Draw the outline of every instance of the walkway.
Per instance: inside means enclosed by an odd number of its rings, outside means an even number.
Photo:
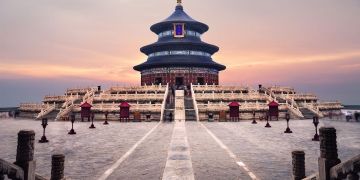
[[[168,156],[163,176],[163,180],[177,180],[179,179],[194,180],[194,174],[191,159],[189,145],[186,131],[185,122],[185,118],[184,95],[184,90],[177,90],[175,94],[175,121],[174,128],[170,145],[168,153]]]

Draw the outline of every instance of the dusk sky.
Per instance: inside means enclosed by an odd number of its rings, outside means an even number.
[[[133,66],[145,61],[147,57],[139,51],[140,47],[155,42],[158,36],[150,31],[150,26],[166,18],[174,11],[176,0],[58,0],[54,1],[44,0],[0,0],[0,107],[17,106],[21,102],[41,102],[43,95],[55,94],[62,95],[67,88],[103,85],[107,87],[114,85],[140,85],[140,73],[132,69]],[[213,56],[214,60],[228,67],[220,75],[220,83],[226,85],[236,84],[250,85],[256,89],[257,84],[292,86],[298,91],[315,93],[322,100],[339,100],[344,104],[360,104],[360,0],[212,0],[183,0],[184,9],[193,18],[210,26],[209,31],[202,36],[202,40],[220,47],[220,51]]]

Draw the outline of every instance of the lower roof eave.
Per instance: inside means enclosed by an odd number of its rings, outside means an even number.
[[[197,67],[208,68],[215,69],[219,71],[222,71],[226,69],[226,66],[219,64],[215,63],[217,64],[173,64],[175,63],[169,64],[150,64],[144,63],[133,67],[133,69],[140,72],[144,70],[155,68],[173,67]]]

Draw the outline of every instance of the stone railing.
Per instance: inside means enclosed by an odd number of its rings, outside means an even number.
[[[136,92],[156,91],[165,92],[167,86],[165,85],[154,85],[148,86],[144,85],[146,86],[132,86],[128,87],[124,86],[118,86],[112,87],[107,91],[112,92],[131,92],[138,91]]]
[[[56,120],[62,119],[61,118],[69,115],[72,111],[75,106],[74,104],[70,104],[64,108],[60,109],[60,110],[55,119]]]
[[[66,100],[66,96],[45,96],[43,100],[43,102],[65,102]]]
[[[267,88],[269,89],[269,90],[273,92],[284,92],[291,93],[295,93],[295,92],[294,88],[290,87],[273,86]]]
[[[287,109],[295,115],[298,117],[296,118],[304,118],[304,116],[298,107],[297,105],[294,101],[291,103],[287,102],[286,105]]]
[[[304,118],[304,116],[300,110],[297,104],[294,99],[290,98],[289,97],[288,95],[284,94],[276,94],[272,91],[270,89],[264,88],[265,90],[265,94],[268,93],[269,99],[271,101],[278,101],[276,100],[281,99],[285,100],[285,104],[282,105],[285,106],[286,106],[287,110],[288,110],[294,114],[298,118]]]
[[[67,95],[66,100],[62,106],[62,108],[65,108],[71,105],[72,104],[74,104],[74,100],[75,101],[82,98],[80,97],[82,96],[77,95],[73,96],[68,96]]]
[[[94,96],[94,101],[104,101],[121,100],[150,100],[148,101],[155,100],[160,100],[160,101],[164,99],[164,94],[101,94],[98,96]]]
[[[43,107],[40,112],[37,116],[36,119],[40,119],[51,112],[56,109],[57,105],[55,104],[47,104],[44,106]]]
[[[191,82],[191,87],[190,91],[191,89],[191,94],[192,98],[195,111],[196,120],[198,121],[200,120],[199,115],[199,111],[197,103],[195,94],[194,90],[194,86]]]
[[[251,94],[233,93],[229,93],[225,94],[221,93],[196,93],[195,96],[196,100],[199,101],[215,100],[232,101],[246,100],[261,101],[266,101],[267,99],[267,97],[265,95],[261,94],[251,93]]]
[[[91,104],[96,91],[97,90],[93,88],[88,91],[86,93],[83,97],[82,102],[83,103],[87,102]]]
[[[346,179],[344,178],[351,179],[359,179],[359,175],[358,174],[360,171],[360,154],[358,154],[358,155],[347,161],[339,164],[335,166],[330,169],[330,178],[333,179]]]
[[[301,100],[316,100],[319,98],[316,95],[308,93],[300,93],[298,94],[284,94],[282,95],[285,99],[290,100],[288,99]]]
[[[5,179],[6,175],[8,179],[21,180],[48,180],[42,176],[35,173],[36,165],[34,157],[34,150],[35,132],[31,130],[21,130],[18,134],[18,142],[17,147],[16,160],[14,164],[11,163],[4,160],[0,159],[0,180]],[[65,156],[62,154],[56,154],[52,155],[51,180],[64,180],[64,168]]]
[[[332,127],[321,127],[319,131],[320,133],[320,156],[318,159],[318,168],[319,172],[310,176],[306,177],[305,170],[305,155],[304,151],[297,150],[292,152],[293,175],[293,179],[296,180],[306,179],[307,180],[339,180],[345,178],[349,180],[358,180],[360,171],[360,154],[349,160],[343,163],[342,164],[338,156],[338,151],[336,139],[336,129]]]
[[[215,103],[205,104],[201,104],[197,103],[198,111],[202,112],[207,111],[225,111],[229,110],[228,103]],[[264,111],[268,110],[268,105],[264,103],[244,103],[239,107],[240,111]],[[282,108],[280,105],[279,109],[286,109],[286,107]]]
[[[163,121],[164,117],[166,102],[168,96],[169,90],[169,86],[167,83],[165,94],[164,92],[163,99],[161,107],[161,110],[160,121]]]
[[[42,107],[43,109],[45,105],[44,104],[32,103],[21,103],[19,109],[19,110],[24,111],[41,111]]]
[[[243,86],[228,86],[212,85],[193,85],[194,91],[196,93],[203,91],[213,91],[217,92],[226,91],[248,91],[249,89],[249,87]]]
[[[95,89],[93,88],[87,87],[89,88],[75,88],[67,89],[66,92],[67,95],[74,94],[72,95],[81,94],[85,94],[92,89]]]
[[[130,111],[149,112],[161,112],[161,108],[162,104],[131,104],[130,102]],[[120,109],[118,104],[94,104],[92,108],[91,109],[95,111],[104,112],[116,112]]]
[[[199,112],[210,111],[226,111],[230,108],[226,105],[228,104],[218,103],[216,104],[197,104],[198,110]]]
[[[321,109],[319,110],[336,109],[341,109],[345,107],[340,103],[341,102],[335,101],[333,102],[320,102],[316,103],[317,108]]]

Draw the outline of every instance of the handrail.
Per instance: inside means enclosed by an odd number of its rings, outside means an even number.
[[[360,172],[360,154],[358,154],[358,155],[347,161],[339,164],[335,166],[330,169],[330,178],[335,179],[341,179],[346,178],[348,174],[356,174]]]
[[[161,111],[160,120],[162,123],[164,114],[166,103],[166,101],[168,96],[169,88],[169,84],[167,84],[166,87],[165,93],[163,97],[164,97],[163,100],[161,107]]]
[[[42,107],[43,109],[45,105],[44,104],[32,103],[21,103],[19,107],[19,110],[34,110],[32,111],[36,110],[40,110],[41,112]]]
[[[0,159],[0,175],[6,175],[11,179],[16,179],[23,180],[24,178],[24,172],[22,168],[14,164],[8,162],[2,159]]]
[[[221,99],[222,100],[232,100],[230,101],[237,100],[267,100],[267,97],[262,94],[258,94],[252,93],[248,94],[234,93],[229,94],[215,93],[196,93],[196,96],[198,101],[211,100]]]
[[[194,85],[193,83],[194,92],[201,91],[240,91],[238,90],[242,91],[246,91],[249,90],[249,87],[245,86],[229,86],[213,85]]]
[[[48,114],[53,111],[56,107],[55,103],[54,105],[48,105],[42,108],[40,112],[37,116],[36,119],[39,119],[44,116]]]
[[[102,101],[115,100],[119,99],[130,100],[162,100],[164,96],[164,94],[160,93],[162,94],[100,94],[99,96],[95,96],[94,99],[96,101]]]
[[[195,94],[192,82],[191,84],[191,94],[192,98],[195,111],[196,116],[196,120],[199,121],[200,120],[199,116],[199,112],[197,103]]]

